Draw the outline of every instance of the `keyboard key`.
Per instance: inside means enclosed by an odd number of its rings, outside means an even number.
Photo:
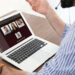
[[[48,44],[44,42],[37,39],[34,39],[34,40],[25,45],[16,51],[9,55],[8,56],[9,58],[18,63],[24,62],[23,61],[34,53],[39,50],[46,45]]]

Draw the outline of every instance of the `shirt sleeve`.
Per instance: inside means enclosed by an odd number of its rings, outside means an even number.
[[[68,31],[69,31],[70,27],[67,23],[66,25],[62,36],[63,39]]]
[[[75,29],[73,28],[74,29],[71,28],[67,34],[68,29],[66,28],[68,28],[66,25],[65,29],[65,33],[64,36],[66,34],[65,38],[62,40],[60,47],[58,51],[54,57],[52,59],[45,63],[45,64],[42,69],[38,72],[29,73],[29,75],[75,75]]]

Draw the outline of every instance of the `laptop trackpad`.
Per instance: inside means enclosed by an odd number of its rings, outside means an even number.
[[[21,66],[24,71],[28,71],[28,72],[31,72],[38,68],[40,65],[42,65],[47,59],[50,58],[52,55],[55,54],[58,48],[57,46],[55,49],[49,45],[47,45],[46,47],[43,48],[31,56],[23,62],[21,63],[22,64]],[[49,48],[50,47],[50,48]],[[52,48],[53,48],[53,49]],[[53,49],[54,49],[54,50]],[[23,66],[22,66],[23,65]],[[28,66],[27,66],[28,65]]]

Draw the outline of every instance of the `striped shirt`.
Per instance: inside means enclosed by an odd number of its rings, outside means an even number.
[[[71,26],[66,25],[63,35],[62,41],[61,42],[60,47],[58,51],[54,57],[49,61],[45,63],[45,64],[41,70],[42,71],[37,72],[29,73],[29,75],[75,75],[75,23]]]

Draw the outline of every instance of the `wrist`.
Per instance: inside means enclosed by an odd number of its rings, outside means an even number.
[[[28,72],[25,72],[25,75],[28,75]]]
[[[45,14],[46,18],[47,17],[49,16],[51,11],[52,11],[52,8],[50,6]]]

